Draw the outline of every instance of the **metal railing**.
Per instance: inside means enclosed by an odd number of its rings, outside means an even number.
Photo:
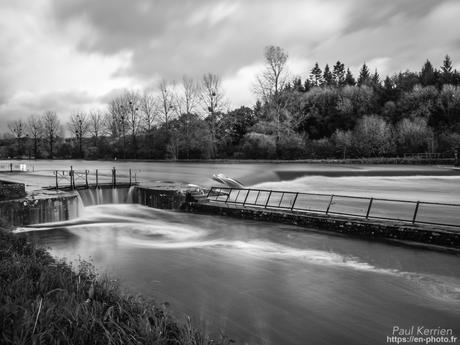
[[[132,169],[128,169],[127,174],[121,173],[115,168],[102,170],[98,169],[92,170],[74,170],[71,165],[70,170],[56,170],[52,172],[55,177],[55,184],[54,189],[67,189],[88,188],[93,187],[97,188],[103,185],[111,186],[114,188],[123,185],[123,186],[137,184],[137,173],[132,171]]]
[[[447,226],[460,227],[460,204],[456,204],[402,200],[378,198],[371,198],[354,196],[280,191],[257,189],[243,189],[223,187],[212,187],[209,191],[207,197],[209,201],[246,207],[246,206],[267,209],[283,210],[293,212],[309,212],[330,215],[338,215],[358,217],[366,219],[375,219],[408,222],[412,224],[429,224]]]

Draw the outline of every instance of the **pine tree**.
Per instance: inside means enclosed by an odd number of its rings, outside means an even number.
[[[345,65],[339,61],[337,61],[333,68],[333,75],[334,81],[336,86],[340,87],[345,85]]]
[[[452,62],[449,56],[450,55],[446,55],[444,60],[443,62],[443,66],[442,64],[441,69],[444,74],[451,74],[452,72]]]
[[[442,85],[443,84],[454,84],[454,74],[452,68],[452,62],[449,56],[450,55],[446,55],[442,65],[441,68],[442,73],[441,78]]]
[[[316,62],[314,67],[311,71],[310,76],[310,80],[313,86],[320,86],[322,83],[322,71],[317,62]]]
[[[344,81],[345,85],[349,85],[352,86],[356,85],[356,81],[351,72],[349,68],[347,68],[346,76]]]
[[[372,84],[375,88],[376,87],[380,86],[380,77],[377,71],[377,68],[371,78]]]
[[[360,73],[358,79],[358,83],[357,81],[358,86],[361,86],[369,83],[371,78],[370,77],[370,73],[366,63],[364,63],[360,71]]]
[[[436,72],[431,63],[428,59],[422,68],[421,72],[420,73],[420,81],[423,86],[434,85],[436,84]]]
[[[333,84],[333,75],[330,69],[328,64],[327,63],[324,69],[323,76],[323,85],[328,86],[332,86]]]

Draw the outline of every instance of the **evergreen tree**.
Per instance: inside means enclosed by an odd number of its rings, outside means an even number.
[[[356,85],[356,81],[351,72],[349,68],[347,68],[347,70],[344,83],[346,84],[344,85],[354,86]]]
[[[323,76],[323,85],[327,86],[331,86],[334,84],[333,75],[330,69],[328,64],[327,63],[324,69]]]
[[[305,92],[305,88],[300,77],[298,77],[294,79],[293,84],[293,89],[296,91],[301,92]]]
[[[361,68],[360,73],[358,79],[358,83],[357,81],[358,86],[360,86],[368,84],[371,80],[371,78],[369,70],[366,64],[365,62]]]
[[[441,69],[444,74],[451,74],[452,72],[452,62],[449,56],[450,55],[446,55],[444,60],[443,62],[443,66],[442,64]]]
[[[435,85],[436,83],[436,72],[431,63],[428,59],[422,68],[421,72],[420,73],[420,81],[423,86]]]
[[[310,80],[313,86],[318,86],[322,85],[322,71],[317,62],[316,61],[314,68],[311,70],[310,75]]]
[[[380,84],[380,77],[377,71],[377,68],[371,78],[372,84],[375,86],[379,86]]]
[[[441,74],[442,79],[442,81],[441,79],[442,84],[454,84],[454,80],[453,76],[454,76],[452,69],[452,62],[449,56],[450,55],[446,55],[442,66],[441,65],[442,76]]]
[[[345,85],[345,65],[339,61],[337,61],[333,68],[333,75],[334,81],[336,86],[340,87]]]

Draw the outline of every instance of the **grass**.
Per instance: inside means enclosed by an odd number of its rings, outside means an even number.
[[[183,323],[179,323],[169,315],[167,308],[156,306],[154,302],[122,293],[116,283],[107,277],[98,277],[92,266],[85,262],[81,262],[78,267],[72,267],[65,262],[56,260],[46,251],[28,242],[25,237],[14,235],[0,229],[0,344],[175,344],[229,344],[233,341],[223,336],[215,342],[191,326],[190,318]]]

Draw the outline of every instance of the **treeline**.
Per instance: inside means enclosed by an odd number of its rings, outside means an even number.
[[[265,68],[254,81],[254,90],[258,100],[254,106],[230,110],[218,75],[206,73],[200,81],[186,77],[178,84],[162,81],[157,90],[139,92],[126,91],[113,98],[104,109],[73,114],[67,124],[61,124],[56,113],[48,111],[40,115],[31,115],[26,121],[16,120],[9,124],[9,138],[3,140],[0,153],[3,157],[28,156],[39,158],[63,158],[112,159],[116,158],[165,159],[263,158],[267,159],[342,158],[398,156],[410,153],[437,153],[453,156],[454,149],[460,146],[460,73],[452,67],[450,56],[445,57],[440,67],[436,68],[427,60],[419,72],[406,71],[382,78],[376,70],[371,72],[365,63],[356,77],[341,61],[321,68],[317,62],[306,78],[290,78],[287,69],[288,55],[282,48],[271,46],[265,49]],[[73,135],[64,139],[65,128]]]

